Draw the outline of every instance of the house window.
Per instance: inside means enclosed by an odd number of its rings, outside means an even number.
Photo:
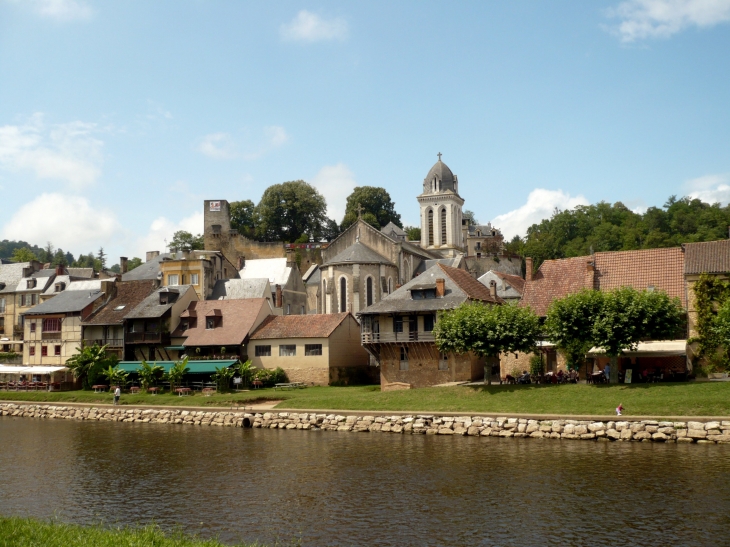
[[[61,328],[60,319],[43,319],[42,326],[44,332],[60,332]]]
[[[347,312],[347,283],[345,277],[340,277],[340,312]]]
[[[368,277],[366,281],[366,305],[370,307],[373,303],[373,281],[371,277]]]
[[[41,356],[47,356],[48,354],[48,347],[44,345],[42,346],[41,347]]]
[[[476,250],[481,250],[481,242],[476,242],[476,247],[475,245]]]
[[[35,356],[35,350],[36,350],[35,346],[30,346],[29,349],[29,355],[31,356]]]
[[[27,289],[31,289],[36,287],[37,281],[36,279],[28,279],[26,283],[26,287]]]
[[[291,313],[291,304],[287,304],[286,309],[286,315],[290,315]]]
[[[181,274],[181,284],[184,285],[186,284],[186,278],[185,274]]]
[[[476,253],[476,257],[479,258],[481,258],[482,254],[480,253]]]
[[[403,331],[403,317],[399,316],[395,316],[394,319],[394,332],[397,333],[402,333]]]
[[[279,348],[279,355],[280,357],[289,356],[296,356],[296,345],[280,345]]]
[[[267,357],[271,356],[271,346],[269,345],[256,345],[255,348],[255,356],[258,357]]]
[[[305,344],[305,356],[322,356],[322,344]]]
[[[36,324],[35,322],[31,322],[30,325],[30,331],[31,333],[35,333],[36,331]]]
[[[168,277],[168,286],[172,286],[180,284],[179,283],[179,278],[178,274],[169,274]]]
[[[38,303],[38,295],[36,294],[32,294],[31,296],[30,294],[31,305],[34,306]]]
[[[408,347],[404,346],[400,346],[400,370],[408,370]]]
[[[0,298],[0,313],[5,313],[5,309],[6,305],[5,302],[5,298]]]
[[[434,327],[434,316],[433,314],[423,315],[424,332],[432,332]]]
[[[206,329],[211,330],[209,329],[214,329],[216,326],[216,318],[214,317],[207,317],[206,320]]]
[[[392,278],[388,278],[388,294],[391,294],[392,292]]]
[[[190,280],[190,284],[193,285],[198,285],[199,283],[199,274],[195,273],[196,274],[191,274]]]
[[[302,305],[300,310],[300,314],[304,315],[305,313],[305,306]]]
[[[438,368],[440,370],[448,370],[448,354],[444,353],[441,353],[439,357],[439,361]]]
[[[54,348],[54,355],[56,356],[60,356],[61,354],[61,345],[55,345]]]

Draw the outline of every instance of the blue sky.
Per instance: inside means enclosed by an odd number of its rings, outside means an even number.
[[[0,0],[0,237],[53,244],[76,254],[104,248],[110,256],[143,256],[145,250],[159,250],[177,228],[201,232],[203,199],[258,200],[267,185],[301,178],[315,185],[327,197],[331,217],[341,221],[345,199],[355,185],[384,186],[390,193],[406,225],[418,222],[417,193],[438,152],[459,178],[462,197],[481,222],[493,221],[510,237],[559,208],[605,200],[638,209],[663,204],[669,195],[693,195],[727,204],[730,191],[730,0],[639,0],[591,2],[307,2]]]

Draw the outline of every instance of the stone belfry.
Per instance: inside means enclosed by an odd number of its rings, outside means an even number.
[[[462,233],[462,209],[464,202],[458,192],[458,180],[446,164],[441,161],[441,153],[438,153],[438,160],[430,170],[423,182],[423,192],[417,198],[420,206],[421,230],[421,248],[432,250],[446,257],[453,257],[463,250],[464,245]]]

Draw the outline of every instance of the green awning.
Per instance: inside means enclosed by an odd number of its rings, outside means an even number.
[[[207,374],[216,372],[216,368],[229,367],[237,363],[237,360],[200,360],[196,361],[188,361],[187,365],[189,374]],[[129,372],[137,372],[141,364],[141,361],[123,361],[118,364],[119,369]],[[176,363],[173,361],[158,361],[153,363],[149,362],[151,364],[155,364],[163,367],[165,373],[169,372],[170,368]]]
[[[184,346],[180,345],[175,345],[177,346],[168,346],[163,349],[169,350],[171,350],[184,351],[186,348]]]

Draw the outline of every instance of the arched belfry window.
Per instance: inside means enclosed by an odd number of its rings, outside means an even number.
[[[366,305],[370,307],[373,303],[373,279],[369,276],[366,281]]]
[[[434,227],[433,210],[429,208],[428,215],[427,229],[428,231],[428,245],[433,247],[434,243]]]
[[[340,280],[340,312],[347,312],[347,283],[345,277],[341,277]]]
[[[446,213],[446,209],[441,209],[441,244],[444,245],[447,243],[447,232]]]

